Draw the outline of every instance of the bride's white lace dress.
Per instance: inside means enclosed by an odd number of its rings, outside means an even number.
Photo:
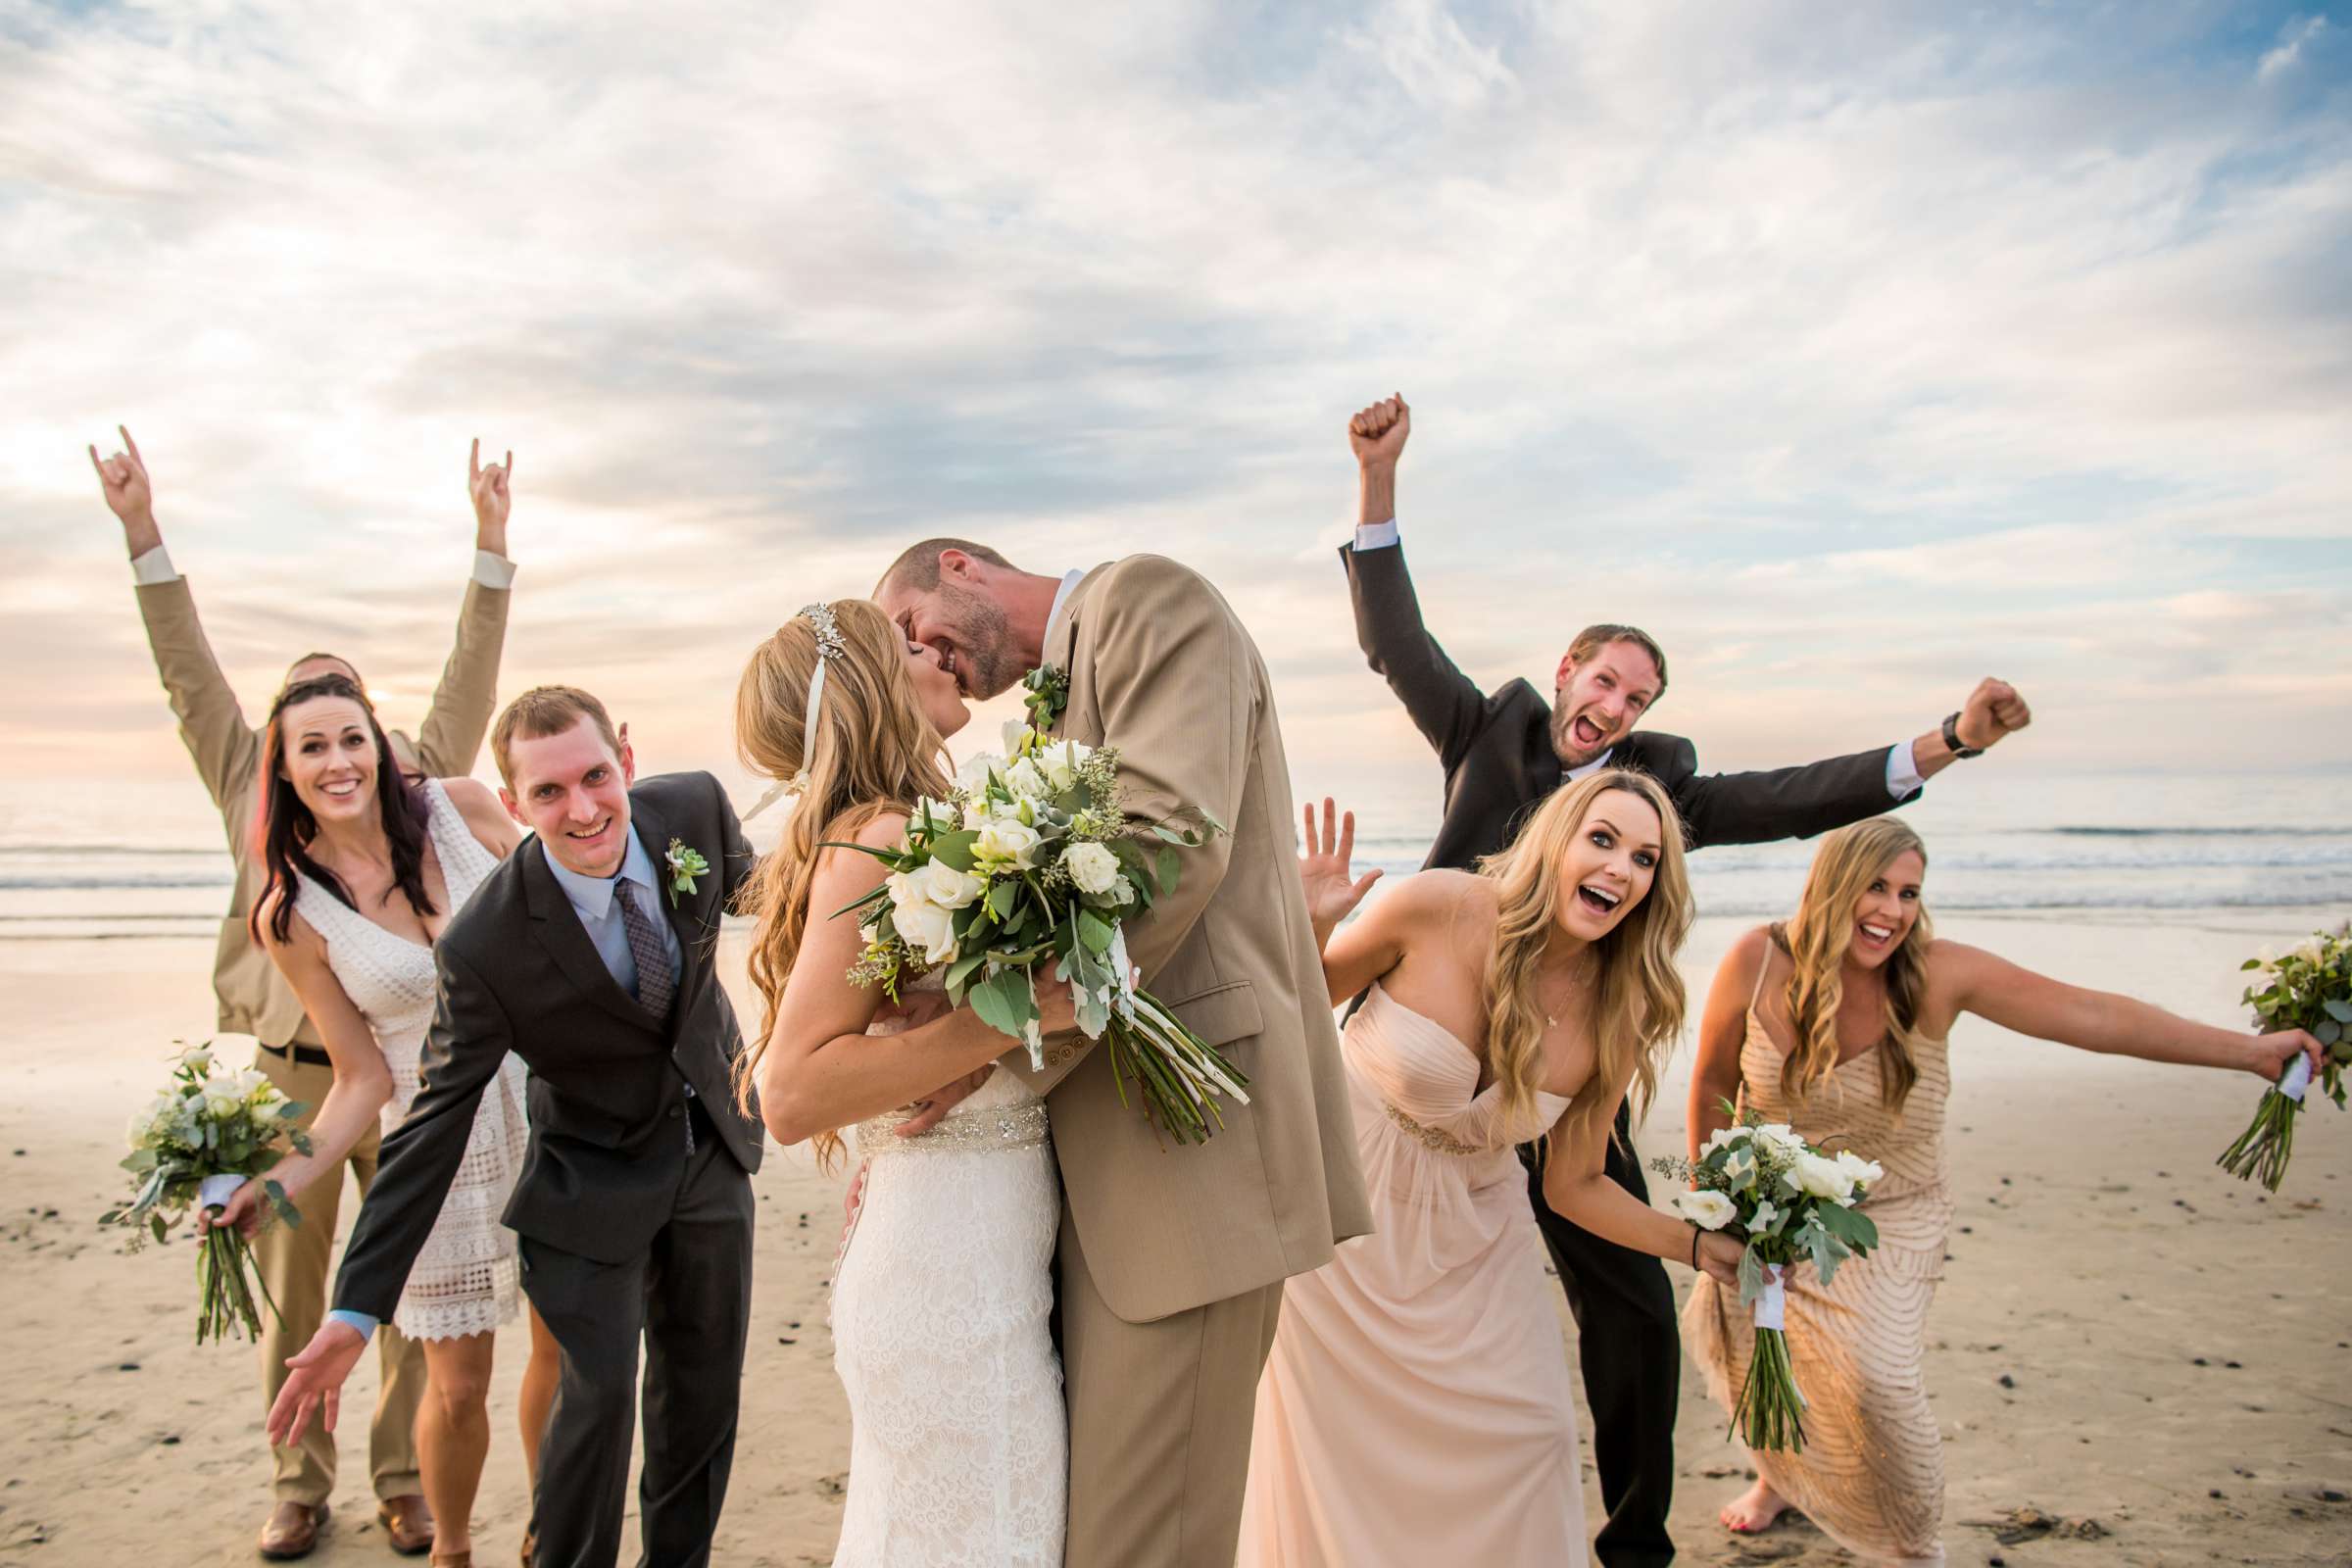
[[[526,1068],[511,1054],[480,1101],[465,1154],[435,1223],[408,1278],[393,1323],[412,1338],[440,1340],[490,1332],[516,1316],[520,1299],[514,1233],[501,1222],[527,1150]],[[420,1088],[419,1054],[436,1006],[436,965],[430,948],[400,937],[347,906],[323,885],[304,875],[298,882],[295,908],[325,943],[330,969],[368,1023],[392,1075],[392,1095],[380,1113],[387,1134],[405,1118]],[[429,831],[453,915],[499,864],[497,858],[480,844],[436,779],[422,784],[430,807]]]
[[[836,1568],[1060,1568],[1065,1522],[1066,1426],[1059,1365],[1048,1332],[1060,1194],[1043,1102],[1015,1075],[1000,1069],[936,1128],[910,1140],[894,1135],[900,1112],[858,1126],[856,1156],[865,1164],[861,1198],[834,1274],[832,1312],[836,1367],[853,1414],[851,1470]]]

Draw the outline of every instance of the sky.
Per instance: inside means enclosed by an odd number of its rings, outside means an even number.
[[[564,679],[604,695],[653,769],[732,766],[731,695],[749,650],[805,601],[860,594],[901,546],[935,532],[972,536],[1044,572],[1152,550],[1217,581],[1267,653],[1299,787],[1434,804],[1432,760],[1355,646],[1337,547],[1354,516],[1348,414],[1396,389],[1415,408],[1398,488],[1403,536],[1434,632],[1482,685],[1548,674],[1578,625],[1634,620],[1668,647],[1674,686],[1649,722],[1696,739],[1703,765],[1755,767],[1884,744],[1933,727],[1986,673],[2018,683],[2037,716],[2007,756],[2014,770],[2340,768],[2352,750],[2352,12],[2265,6],[1504,4],[755,5],[47,5],[0,0],[0,745],[17,779],[178,776],[186,769],[146,653],[122,544],[83,451],[128,423],[151,466],[162,526],[228,672],[258,716],[286,662],[316,646],[347,654],[413,727],[446,652],[470,551],[466,448],[514,449],[515,596],[502,690]]]

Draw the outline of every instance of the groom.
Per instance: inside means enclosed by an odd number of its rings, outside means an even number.
[[[1122,1104],[1108,1054],[1078,1034],[1050,1038],[1042,1073],[1017,1050],[1003,1060],[1047,1097],[1065,1199],[1056,1266],[1071,1464],[1065,1562],[1073,1568],[1230,1568],[1236,1548],[1257,1381],[1273,1338],[1283,1280],[1328,1261],[1338,1241],[1370,1230],[1335,1029],[1297,870],[1289,775],[1267,672],[1248,632],[1204,578],[1166,559],[1141,555],[1058,579],[1021,571],[986,546],[938,538],[908,549],[884,576],[874,596],[910,639],[934,647],[968,696],[995,697],[1042,662],[1067,674],[1067,702],[1054,732],[1118,750],[1128,816],[1144,822],[1200,808],[1230,829],[1186,857],[1179,888],[1124,927],[1145,986],[1250,1076],[1249,1104],[1224,1107],[1224,1126],[1200,1147],[1164,1146],[1132,1103]]]
[[[729,1477],[750,1305],[755,1172],[762,1154],[760,1123],[737,1109],[730,1080],[742,1037],[713,966],[720,915],[754,864],[733,810],[713,777],[688,772],[635,782],[633,755],[594,697],[570,687],[540,687],[515,699],[491,737],[509,811],[534,831],[450,922],[436,945],[440,1004],[421,1058],[423,1086],[407,1119],[384,1142],[382,1165],[348,1246],[328,1322],[301,1354],[270,1416],[272,1440],[299,1433],[321,1398],[331,1428],[337,1394],[374,1327],[390,1317],[466,1152],[479,1098],[510,1051],[529,1064],[529,1155],[503,1219],[518,1234],[523,1289],[563,1350],[560,1389],[543,1440],[526,1561],[568,1568],[609,1568],[618,1557],[643,1335],[647,1452],[640,1487],[644,1565],[705,1565]]]

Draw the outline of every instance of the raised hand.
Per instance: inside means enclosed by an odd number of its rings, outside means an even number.
[[[365,1351],[367,1340],[348,1323],[329,1318],[302,1350],[286,1361],[290,1372],[267,1417],[267,1431],[272,1446],[289,1446],[300,1439],[315,1411],[322,1414],[324,1429],[331,1434],[335,1430],[341,1388]]]
[[[1350,444],[1360,466],[1395,465],[1409,434],[1410,412],[1401,395],[1397,394],[1359,411],[1350,420],[1348,426]]]
[[[160,531],[154,517],[149,477],[134,441],[123,426],[117,427],[125,448],[109,459],[101,460],[93,443],[88,448],[90,460],[100,480],[107,505],[122,523],[130,552],[134,558],[161,544]]]
[[[1963,708],[1956,726],[1963,745],[1980,750],[1991,747],[2006,736],[2028,726],[2033,718],[2028,705],[2016,689],[2003,680],[1987,677],[1971,693]]]
[[[477,547],[502,556],[505,552],[506,532],[511,504],[512,451],[508,451],[503,464],[481,465],[478,437],[473,440],[469,457],[468,486],[477,521]]]
[[[1311,802],[1302,808],[1306,852],[1299,860],[1299,876],[1310,919],[1319,935],[1328,935],[1360,902],[1383,873],[1376,868],[1358,879],[1349,879],[1354,826],[1352,810],[1340,816],[1335,828],[1335,803],[1328,796],[1323,803],[1320,830]]]

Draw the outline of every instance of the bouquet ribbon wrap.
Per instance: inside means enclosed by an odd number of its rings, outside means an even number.
[[[2310,1057],[2299,1053],[2292,1059],[2277,1084],[2277,1090],[2283,1098],[2300,1104],[2304,1100],[2312,1078]]]
[[[1754,1326],[1759,1329],[1785,1331],[1786,1289],[1784,1279],[1784,1264],[1763,1264],[1764,1286],[1752,1304]]]
[[[224,1208],[249,1178],[242,1175],[230,1173],[210,1176],[203,1179],[199,1187],[199,1205],[205,1208]]]

